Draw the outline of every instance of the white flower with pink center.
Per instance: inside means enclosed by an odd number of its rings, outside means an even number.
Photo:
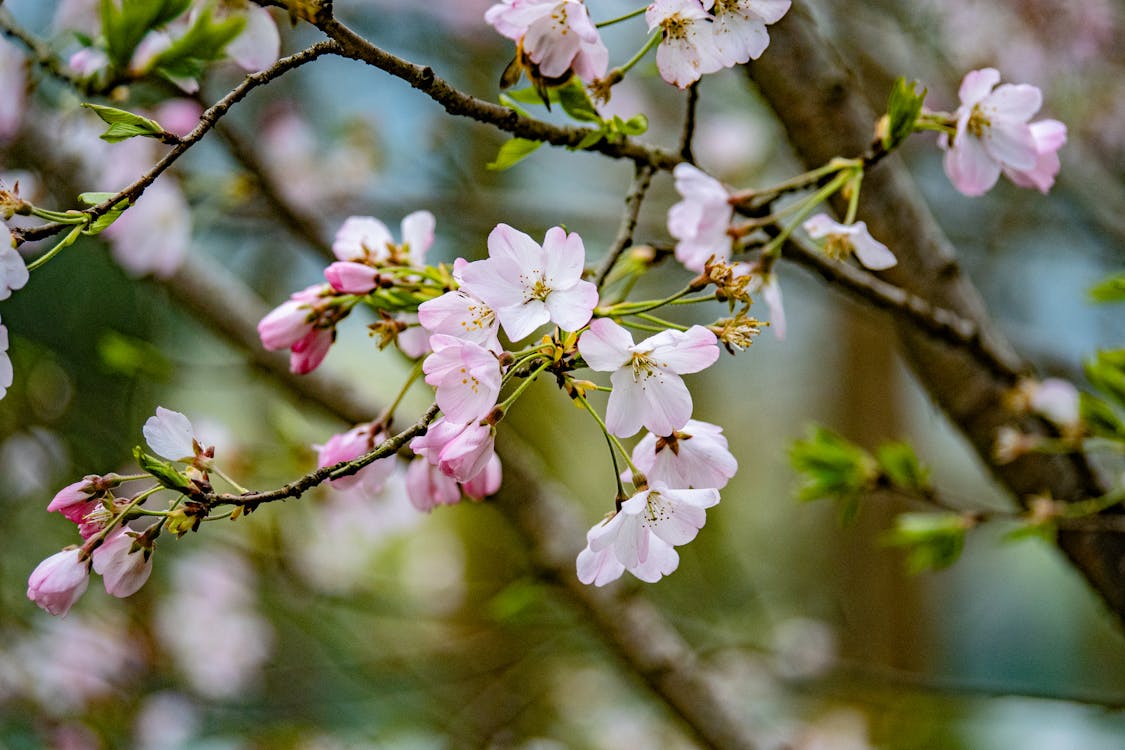
[[[437,467],[446,475],[461,483],[467,482],[477,477],[486,467],[495,454],[494,449],[495,434],[492,426],[475,421],[465,424],[456,423],[441,417],[431,425],[425,434],[412,439],[409,444],[411,449]]]
[[[423,328],[431,333],[449,335],[471,341],[493,351],[501,351],[498,336],[499,320],[494,311],[484,301],[463,287],[423,303],[418,307],[418,319]],[[459,285],[465,284],[462,274],[468,262],[461,258],[454,260],[453,276]]]
[[[704,7],[712,12],[714,19],[712,26],[714,43],[719,55],[725,66],[731,66],[759,58],[770,42],[766,25],[775,23],[781,19],[791,6],[791,0],[704,0]]]
[[[849,224],[842,224],[833,220],[827,214],[817,214],[803,223],[804,230],[815,240],[824,240],[823,247],[825,254],[832,259],[841,260],[853,254],[862,265],[871,270],[884,270],[897,264],[897,260],[893,253],[882,243],[873,238],[864,222],[860,221]]]
[[[360,262],[375,266],[393,264],[423,266],[426,253],[433,243],[436,221],[430,211],[416,211],[403,218],[401,225],[402,244],[397,244],[384,223],[372,217],[349,217],[337,232],[333,244],[333,252],[339,260]]]
[[[109,534],[103,542],[92,554],[91,558],[94,571],[101,575],[107,593],[118,598],[124,598],[130,596],[142,587],[149,577],[152,570],[151,554],[146,554],[144,550],[133,551],[133,544],[138,535],[125,528],[118,528]]]
[[[49,613],[58,616],[65,615],[86,590],[89,582],[89,560],[79,560],[80,549],[69,549],[57,553],[42,561],[29,576],[27,597]]]
[[[568,331],[575,331],[587,324],[598,301],[598,291],[594,284],[581,279],[585,261],[584,245],[580,236],[557,227],[547,230],[542,247],[528,235],[505,224],[498,224],[488,237],[489,259],[466,264],[461,271],[463,289],[486,303],[495,313],[506,334],[514,343],[549,321]]]
[[[732,250],[732,238],[728,233],[734,212],[729,200],[730,194],[720,182],[690,164],[682,163],[674,168],[675,187],[683,199],[669,209],[667,224],[670,234],[678,240],[675,250],[675,257],[689,270],[702,272],[707,261],[713,256],[721,260],[730,259]]]
[[[698,0],[655,0],[646,11],[645,16],[650,32],[660,27],[663,37],[657,49],[657,67],[664,80],[682,89],[697,81],[702,75],[720,70],[725,65],[715,43],[712,19]]]
[[[465,424],[484,418],[496,403],[501,388],[501,368],[495,354],[477,344],[450,336],[435,334],[429,339],[433,352],[423,362],[425,381],[436,388],[436,400],[446,418],[453,422]]]
[[[611,518],[591,528],[587,535],[588,545],[577,558],[578,577],[582,582],[603,585],[617,578],[626,569],[645,582],[654,582],[677,569],[679,558],[673,547],[685,544],[693,540],[706,521],[705,509],[719,503],[718,489],[670,489],[657,485],[630,497]]]
[[[371,451],[387,438],[386,432],[376,430],[372,423],[357,426],[348,431],[334,435],[323,445],[313,446],[318,454],[317,469],[356,459]],[[379,493],[396,468],[397,460],[394,454],[375,460],[352,475],[331,480],[331,485],[336,489],[342,490],[358,488],[367,496],[373,496]]]
[[[633,448],[632,462],[646,477],[651,484],[673,488],[723,488],[737,471],[738,463],[729,450],[722,428],[717,425],[690,419],[682,428],[667,436],[659,436],[649,433]]]
[[[587,365],[596,371],[611,372],[612,391],[606,411],[606,425],[610,432],[621,437],[630,437],[643,426],[657,435],[669,435],[686,424],[692,413],[692,398],[680,375],[697,372],[713,364],[719,356],[716,335],[698,324],[685,332],[673,330],[662,331],[635,345],[630,333],[612,320],[601,318],[594,321],[578,341],[579,350]]]
[[[584,82],[591,82],[605,75],[609,58],[608,51],[581,0],[505,0],[486,10],[485,20],[502,35],[517,42],[524,55],[537,66],[539,75],[549,79],[561,79],[573,70]]]
[[[968,196],[981,195],[993,187],[1003,168],[1018,173],[1036,173],[1040,158],[1040,147],[1028,122],[1041,106],[1043,96],[1037,87],[1025,84],[999,84],[1000,73],[991,67],[967,73],[958,91],[961,105],[956,112],[956,132],[951,140],[945,133],[939,139],[939,146],[945,150],[944,164],[945,172],[957,190]]]

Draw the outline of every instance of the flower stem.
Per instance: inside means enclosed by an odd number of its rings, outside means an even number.
[[[863,169],[860,168],[855,171],[853,176],[850,180],[847,187],[849,203],[844,221],[844,225],[849,225],[854,223],[858,211],[858,207],[861,185],[864,174]]]
[[[606,317],[624,315],[634,315],[664,306],[682,298],[694,291],[692,287],[688,286],[670,296],[660,300],[650,300],[634,302],[623,302],[595,311],[595,315]]]
[[[826,175],[853,167],[862,165],[862,161],[858,159],[850,159],[834,158],[824,165],[764,189],[750,189],[734,193],[730,197],[729,202],[733,204],[740,203],[753,198],[772,195],[798,189],[813,184]]]
[[[378,420],[384,426],[388,424],[410,388],[417,379],[422,373],[423,360],[419,360],[412,368],[406,380],[389,406],[383,411]]]
[[[245,494],[250,491],[239,484],[219,468],[216,466],[211,466],[209,470],[216,474],[233,487],[238,493]]]
[[[782,229],[780,233],[766,244],[762,249],[762,257],[773,257],[779,255],[781,247],[793,232],[814,209],[843,187],[850,178],[848,173],[842,172],[815,194],[803,201],[792,222]]]
[[[627,72],[645,57],[650,50],[657,46],[662,38],[662,32],[656,32],[646,42],[644,46],[629,60],[623,65],[613,70],[606,76],[606,80],[620,81]]]
[[[511,404],[515,402],[532,383],[538,375],[542,373],[553,361],[548,359],[528,375],[525,379],[500,405],[503,410],[507,411]]]
[[[618,17],[594,24],[598,28],[602,28],[621,22],[625,21],[645,13],[648,7],[646,6]]]
[[[28,272],[34,271],[48,262],[61,251],[75,242],[86,225],[81,224],[75,226],[66,236],[46,253],[27,265]]]
[[[612,435],[608,430],[602,418],[583,395],[577,394],[575,397],[584,408],[590,413],[601,429],[606,437],[608,442],[619,451],[626,464],[633,473],[637,474],[641,473],[633,463],[629,454],[616,436]],[[615,477],[617,474],[616,467],[618,466],[614,460],[615,472]],[[620,480],[618,477],[618,485],[620,490]]]

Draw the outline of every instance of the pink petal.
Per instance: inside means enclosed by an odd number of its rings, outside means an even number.
[[[989,93],[999,82],[1001,78],[999,71],[993,68],[987,68],[970,72],[964,77],[959,90],[959,99],[964,107],[970,108],[986,97]]]
[[[588,367],[594,370],[603,372],[616,370],[621,367],[630,359],[630,349],[634,343],[628,331],[610,319],[599,318],[591,322],[589,329],[582,334],[578,343],[579,350]]]
[[[1000,174],[1000,166],[988,153],[979,139],[965,134],[959,134],[945,154],[943,163],[946,173],[954,187],[963,194],[970,196],[982,195],[994,186]]]
[[[560,291],[553,291],[547,298],[545,305],[550,314],[550,319],[564,330],[569,331],[578,331],[590,321],[593,309],[598,305],[599,295],[597,288],[592,282],[580,281],[573,288]]]
[[[708,367],[719,358],[719,350],[715,334],[708,329],[701,326],[695,325],[685,332],[673,331],[665,331],[655,335],[645,341],[652,346],[650,356],[663,367],[675,373],[686,374],[698,372]],[[670,433],[657,433],[665,435]]]
[[[552,289],[567,288],[571,287],[581,278],[585,262],[585,252],[582,238],[576,233],[566,233],[561,227],[553,227],[546,232],[543,247],[545,280]]]
[[[1042,104],[1042,93],[1037,87],[1026,84],[1003,84],[996,88],[981,105],[995,117],[1021,122],[1026,122],[1039,110]]]
[[[1030,129],[1026,124],[1004,120],[996,120],[986,131],[983,138],[985,148],[992,157],[1002,163],[1015,169],[1028,169],[1033,168],[1037,157],[1036,143]]]

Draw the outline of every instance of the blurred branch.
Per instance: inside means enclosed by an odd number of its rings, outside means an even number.
[[[858,153],[869,139],[877,116],[868,108],[848,68],[828,40],[821,35],[808,8],[797,4],[771,31],[771,52],[746,68],[778,116],[800,158],[809,166],[821,164],[839,153]],[[967,350],[943,345],[909,319],[898,322],[898,329],[905,354],[919,380],[971,442],[980,457],[1018,499],[1044,493],[1069,502],[1102,495],[1103,489],[1083,456],[1034,454],[1002,466],[991,465],[988,458],[998,428],[1019,421],[1002,406],[1009,383]],[[865,177],[861,215],[873,233],[896,249],[900,264],[884,273],[884,278],[909,292],[975,323],[980,340],[1012,371],[1024,371],[1026,366],[991,322],[978,291],[961,272],[951,245],[939,228],[901,162],[891,159]],[[1125,624],[1125,538],[1118,534],[1063,530],[1058,543],[1118,617]]]
[[[0,7],[0,32],[9,37],[18,41],[31,52],[33,62],[53,77],[67,84],[82,89],[78,81],[72,76],[58,56],[52,51],[48,45],[15,22],[7,8]]]

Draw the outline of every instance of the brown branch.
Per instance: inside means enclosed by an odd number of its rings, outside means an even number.
[[[821,164],[839,153],[860,153],[870,140],[876,117],[863,99],[848,68],[818,29],[808,7],[797,3],[780,22],[771,27],[770,52],[746,67],[760,91],[774,108],[800,158],[809,166]],[[1102,495],[1103,489],[1083,456],[1030,454],[1003,466],[992,465],[989,456],[998,428],[1016,424],[1019,420],[1003,406],[1009,382],[985,366],[969,350],[947,346],[919,328],[911,317],[896,322],[905,355],[920,382],[970,441],[981,458],[1018,499],[1049,492],[1056,499],[1075,501]],[[883,274],[886,281],[976,324],[982,342],[1017,373],[1027,368],[991,321],[978,291],[962,274],[951,245],[938,226],[903,165],[893,156],[865,176],[860,214],[875,235],[895,247],[900,263]],[[1059,534],[1059,544],[1125,625],[1125,538],[1117,534],[1066,530]]]
[[[22,44],[31,54],[31,58],[33,62],[51,76],[85,93],[85,89],[80,81],[71,74],[58,56],[52,51],[48,45],[15,22],[9,11],[5,8],[0,8],[0,32]]]
[[[691,164],[695,162],[692,149],[693,140],[696,126],[696,115],[699,96],[699,80],[688,86],[688,94],[684,122],[681,133],[679,153],[682,160]]]
[[[651,182],[654,171],[652,165],[643,165],[638,163],[633,181],[625,198],[626,209],[624,213],[615,239],[606,257],[599,268],[595,278],[595,285],[600,288],[603,284],[622,253],[633,243],[633,237],[640,208]]]
[[[125,200],[134,203],[157,178],[185,153],[205,136],[229,110],[255,88],[273,81],[287,72],[314,60],[327,53],[336,51],[337,47],[332,41],[318,43],[302,51],[280,59],[268,69],[248,76],[225,96],[201,114],[199,124],[185,136],[147,172],[131,184],[105,201],[84,211],[91,222],[110,211],[113,207]],[[27,229],[16,229],[12,231],[18,242],[32,241],[52,236],[69,226],[55,222]]]
[[[924,299],[857,267],[827,258],[822,252],[809,247],[803,242],[790,238],[783,247],[783,257],[816,273],[828,283],[873,306],[905,317],[915,326],[935,339],[964,349],[970,353],[997,378],[1012,383],[1026,373],[1013,369],[1011,360],[993,349],[991,343],[982,336],[980,326],[973,320],[932,304]]]
[[[485,123],[518,137],[573,148],[594,131],[590,128],[557,126],[522,115],[512,109],[465,94],[435,74],[432,68],[415,64],[391,54],[372,44],[335,19],[330,17],[317,20],[316,25],[338,45],[334,54],[366,63],[402,80],[443,106],[448,113]],[[611,143],[604,139],[586,149],[614,158],[628,159],[659,169],[670,170],[682,159],[675,154],[636,143],[627,138],[618,143]]]

